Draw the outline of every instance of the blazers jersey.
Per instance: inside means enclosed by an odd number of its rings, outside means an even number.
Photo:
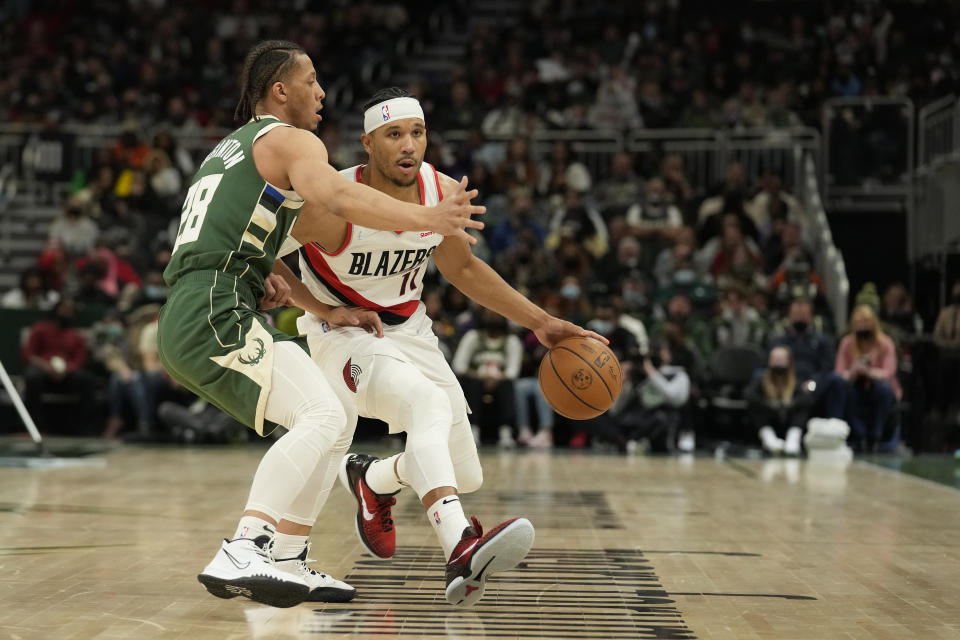
[[[328,252],[314,242],[300,248],[300,267],[303,281],[318,300],[334,306],[355,306],[377,311],[383,323],[390,325],[401,324],[414,314],[420,304],[421,288],[428,260],[444,237],[431,231],[384,231],[348,224],[345,242],[336,251]],[[442,198],[438,174],[433,166],[425,162],[421,166],[418,177],[421,205],[435,206]],[[362,183],[363,164],[339,172],[347,179]]]

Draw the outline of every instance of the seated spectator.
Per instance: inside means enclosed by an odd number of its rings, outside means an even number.
[[[522,361],[523,347],[518,337],[508,332],[506,319],[487,308],[480,311],[480,327],[467,332],[460,341],[451,364],[453,370],[459,377],[468,403],[473,412],[471,417],[475,440],[480,441],[480,424],[491,420],[498,425],[498,445],[507,449],[516,445],[512,432],[515,422],[514,381],[519,374]]]
[[[136,424],[135,429],[140,436],[148,436],[150,429],[148,418],[151,412],[147,404],[146,392],[139,368],[133,362],[134,354],[126,334],[127,330],[119,316],[114,313],[109,313],[92,328],[95,357],[109,373],[107,392],[108,416],[106,426],[102,435],[106,438],[116,438],[125,425],[125,409],[130,408]]]
[[[739,346],[760,346],[764,344],[767,330],[767,323],[749,303],[746,297],[746,291],[742,286],[734,285],[727,288],[724,292],[720,315],[714,319],[713,335],[716,348]]]
[[[719,225],[718,232],[708,237],[697,236],[701,247],[695,256],[701,271],[713,273],[715,269],[721,269],[724,263],[714,264],[720,252],[726,250],[728,254],[732,254],[733,249],[745,242],[752,256],[760,256],[759,247],[754,239],[744,233],[743,224],[744,216],[732,211],[723,214],[717,218]]]
[[[626,235],[620,239],[618,243],[603,255],[594,266],[592,274],[593,280],[608,285],[617,281],[626,273],[637,270],[641,267],[641,256],[642,252],[640,243],[636,238],[630,235]]]
[[[670,244],[676,236],[683,223],[682,215],[678,207],[669,201],[665,182],[660,178],[652,178],[646,182],[643,200],[630,206],[624,216],[632,232],[641,242],[643,254],[646,258],[647,268],[652,267],[653,261],[659,252]]]
[[[532,331],[527,331],[522,339],[523,349],[523,357],[520,375],[514,380],[515,402],[515,413],[518,433],[517,440],[519,444],[532,448],[551,448],[553,444],[554,411],[549,405],[540,390],[538,375],[539,366],[547,350],[539,341]],[[537,423],[537,432],[533,432],[529,406],[532,401],[534,405]]]
[[[710,217],[721,213],[728,208],[728,204],[734,202],[742,203],[747,192],[747,177],[743,165],[738,161],[734,160],[727,165],[723,183],[710,188],[707,196],[701,203],[697,213],[696,224],[697,228],[703,226]]]
[[[697,263],[695,262],[696,240],[695,234],[692,228],[688,226],[684,226],[678,229],[672,246],[662,249],[656,258],[653,268],[653,273],[658,287],[665,288],[674,283],[674,273],[683,270],[691,270],[699,281],[703,274],[699,272]]]
[[[933,337],[938,346],[945,348],[960,349],[960,280],[953,283],[947,305],[942,308],[938,314],[933,332]]]
[[[508,193],[517,188],[522,188],[529,194],[534,193],[539,183],[538,167],[531,157],[528,140],[524,138],[515,138],[510,141],[506,158],[493,171],[493,187],[499,191]]]
[[[713,351],[712,333],[709,324],[693,314],[693,308],[689,297],[683,294],[676,294],[667,301],[665,312],[666,318],[652,328],[651,336],[659,342],[670,341],[671,352],[675,361],[693,375],[699,369],[701,364],[709,358]],[[678,352],[679,345],[683,345],[685,352],[682,358]]]
[[[766,290],[766,280],[761,269],[759,256],[751,251],[747,243],[742,241],[729,252],[723,250],[714,261],[714,267],[719,269],[715,274],[717,286],[722,289],[733,287],[743,288],[745,295],[751,295],[756,292]]]
[[[612,156],[610,174],[597,185],[596,194],[600,204],[602,214],[605,220],[624,215],[628,207],[639,200],[642,192],[643,180],[634,170],[634,158],[629,152],[618,152]]]
[[[528,230],[537,238],[537,245],[541,246],[546,238],[546,231],[543,225],[537,218],[534,201],[529,192],[523,189],[516,189],[511,192],[509,209],[506,220],[491,228],[488,238],[488,242],[491,252],[495,255],[514,246],[522,233]]]
[[[32,326],[22,351],[23,359],[26,365],[24,403],[41,430],[50,426],[46,407],[43,401],[43,394],[49,392],[76,394],[80,418],[88,417],[92,404],[90,400],[96,383],[91,373],[84,369],[87,358],[87,341],[83,334],[73,327],[75,316],[75,305],[72,298],[62,298],[53,309],[51,320],[38,322]]]
[[[32,309],[45,311],[52,309],[61,296],[57,291],[47,288],[43,275],[40,269],[36,267],[30,267],[21,273],[19,287],[9,290],[0,299],[0,307],[10,309]]]
[[[688,206],[694,196],[694,191],[685,172],[684,157],[676,153],[670,153],[665,156],[661,163],[660,173],[668,193],[670,202],[678,208],[686,220]]]
[[[912,298],[904,285],[899,283],[894,283],[887,288],[881,299],[880,317],[885,327],[896,341],[900,342],[907,338],[921,334],[923,330],[923,321],[914,309]]]
[[[809,417],[812,400],[807,390],[796,375],[792,355],[788,348],[781,346],[772,348],[768,356],[768,363],[761,375],[755,377],[745,394],[750,404],[749,415],[765,450],[772,454],[784,453],[788,455],[800,455],[804,427]]]
[[[67,200],[61,215],[53,221],[49,229],[48,236],[50,241],[54,241],[66,254],[68,258],[76,258],[87,254],[93,250],[99,234],[99,229],[96,223],[85,215],[83,205],[75,197]]]
[[[781,266],[770,278],[769,290],[774,299],[781,303],[798,298],[805,298],[817,301],[822,298],[823,288],[821,279],[812,269],[811,265],[804,256],[800,255],[791,258],[787,258]]]
[[[555,208],[550,222],[548,235],[546,244],[548,248],[553,248],[559,245],[561,238],[574,238],[580,243],[595,257],[599,257],[605,254],[608,248],[608,233],[604,221],[595,208],[585,203],[582,193],[569,187],[565,192],[563,202]]]
[[[87,255],[78,259],[75,264],[80,273],[95,273],[100,276],[95,285],[104,295],[106,299],[119,301],[121,309],[127,309],[142,284],[142,280],[130,263],[121,257],[104,243],[98,242],[96,248]],[[86,292],[93,296],[92,292]]]
[[[896,350],[892,340],[882,331],[879,321],[873,309],[865,305],[859,305],[852,311],[850,322],[851,333],[842,339],[838,349],[835,368],[847,381],[850,389],[850,400],[848,404],[848,421],[855,439],[854,444],[863,450],[868,446],[875,448],[879,446],[883,431],[895,403],[901,396],[900,385],[896,378],[897,362]]]
[[[813,264],[813,256],[804,243],[800,226],[796,223],[776,214],[772,220],[772,235],[765,240],[763,247],[763,257],[766,273],[773,273],[779,270],[787,260],[804,259],[809,263]]]
[[[771,348],[781,346],[789,349],[796,376],[802,386],[812,390],[812,410],[814,415],[829,418],[845,418],[847,410],[847,385],[844,378],[834,371],[835,357],[832,337],[824,333],[814,315],[812,302],[805,298],[797,298],[792,301],[789,307],[786,326],[782,332],[770,341]]]
[[[539,165],[539,183],[537,191],[540,196],[555,196],[562,197],[569,188],[582,193],[589,191],[592,185],[592,180],[590,174],[585,165],[574,158],[568,141],[558,140],[553,143],[550,158]]]
[[[765,237],[771,225],[771,218],[775,212],[782,212],[786,218],[800,225],[801,234],[810,227],[810,222],[804,209],[795,196],[783,190],[783,181],[781,176],[775,173],[768,173],[761,178],[760,189],[753,197],[744,203],[744,210],[762,232]]]

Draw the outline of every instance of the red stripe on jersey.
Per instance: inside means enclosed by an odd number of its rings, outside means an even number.
[[[438,201],[443,201],[443,194],[440,186],[438,173],[435,168],[431,164],[431,168],[433,171],[434,177],[435,179],[438,197]]]
[[[350,243],[352,236],[352,232],[353,224],[348,222],[347,225],[347,232],[343,244],[334,252],[328,252],[316,242],[313,243],[317,249],[326,255],[333,257],[340,256]]]
[[[355,178],[355,179],[357,183],[363,184],[362,177],[362,172],[365,165],[358,165],[356,169]]]
[[[406,317],[410,317],[417,309],[419,305],[419,300],[413,300],[387,307],[379,305],[367,299],[352,288],[340,281],[328,264],[320,251],[312,243],[304,246],[305,251],[311,266],[324,281],[328,285],[334,288],[349,300],[353,305],[378,312],[387,312]]]

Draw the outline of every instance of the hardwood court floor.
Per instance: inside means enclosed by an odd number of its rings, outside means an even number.
[[[312,537],[315,566],[351,582],[360,592],[353,603],[272,609],[239,598],[227,601],[210,597],[195,579],[224,536],[231,534],[262,448],[252,446],[226,449],[124,448],[107,453],[104,467],[49,469],[0,468],[0,638],[110,639],[145,638],[497,638],[854,639],[960,639],[960,491],[862,463],[842,468],[791,461],[689,459],[483,452],[486,486],[463,502],[489,528],[513,513],[527,515],[537,527],[536,546],[522,569],[498,575],[474,610],[455,610],[443,601],[441,561],[430,529],[414,497],[407,491],[395,509],[400,551],[392,562],[373,562],[362,555],[352,527],[353,503],[337,485]]]

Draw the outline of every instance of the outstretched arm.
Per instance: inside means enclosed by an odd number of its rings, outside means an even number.
[[[257,141],[254,147],[254,158],[260,174],[273,184],[284,185],[289,183],[300,196],[317,207],[357,224],[383,230],[402,230],[406,231],[431,230],[446,236],[458,236],[473,242],[465,228],[483,228],[483,223],[470,219],[471,215],[486,212],[484,207],[471,205],[470,200],[477,195],[476,190],[466,191],[466,180],[462,181],[439,205],[426,208],[394,199],[367,186],[343,179],[329,163],[325,146],[313,133],[291,127],[277,127]],[[311,223],[309,219],[298,221],[300,241],[316,240],[308,235]]]
[[[378,337],[383,337],[382,324],[378,314],[372,310],[340,306],[334,307],[317,300],[302,281],[290,270],[282,260],[278,259],[274,264],[272,275],[281,277],[289,288],[289,301],[294,305],[308,312],[312,313],[332,326],[355,326],[362,327],[369,333],[374,333]]]
[[[472,254],[467,244],[459,238],[450,237],[445,239],[434,252],[433,258],[441,274],[465,295],[477,303],[506,317],[518,324],[533,330],[539,341],[548,347],[552,347],[565,338],[573,336],[592,337],[606,344],[608,340],[600,335],[550,315],[511,286],[489,266]]]

